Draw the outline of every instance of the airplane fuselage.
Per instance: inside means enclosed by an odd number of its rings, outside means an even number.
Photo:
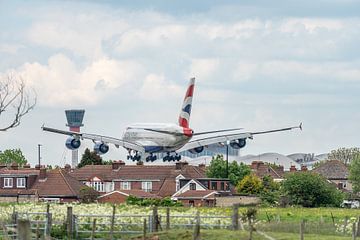
[[[153,123],[136,123],[138,124],[133,124],[127,127],[123,135],[123,140],[133,143],[139,144],[144,146],[145,152],[149,153],[166,152],[172,152],[177,150],[184,146],[192,137],[192,129],[182,127],[175,124]]]

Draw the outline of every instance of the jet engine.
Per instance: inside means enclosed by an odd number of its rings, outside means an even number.
[[[200,146],[198,147],[197,147],[193,149],[188,150],[190,153],[195,154],[201,153],[204,149],[204,146]]]
[[[100,142],[99,142],[95,144],[94,147],[94,151],[100,155],[107,153],[109,151],[109,147],[106,143]]]
[[[80,139],[75,138],[73,137],[69,137],[66,141],[65,145],[66,145],[67,148],[71,150],[75,150],[79,148],[81,144],[81,143]]]
[[[240,139],[234,140],[230,142],[230,146],[235,149],[239,149],[245,147],[246,143],[246,138],[244,138]]]

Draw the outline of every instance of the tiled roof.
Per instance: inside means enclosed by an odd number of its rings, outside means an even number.
[[[343,162],[336,160],[329,160],[312,170],[314,172],[318,173],[322,175],[326,178],[330,180],[343,179],[348,179],[349,173],[349,171],[347,167]]]
[[[1,168],[0,171],[0,175],[3,174],[20,175],[37,175],[39,174],[39,170],[35,169],[19,169],[17,170],[5,168]]]
[[[271,176],[271,177],[276,179],[283,178],[284,176],[284,169],[280,167],[278,168],[272,166],[266,163],[262,163],[262,161],[260,165],[259,163],[256,168],[252,168],[252,170],[258,177],[262,178],[265,176]]]
[[[158,194],[159,196],[164,197],[170,196],[174,194],[176,190],[176,183],[174,178],[166,178],[163,182],[162,186],[161,186],[159,191]]]
[[[218,192],[211,190],[197,191],[199,190],[189,190],[185,192],[174,196],[175,197],[179,199],[213,199],[215,194]]]
[[[67,197],[78,197],[80,189],[84,185],[74,178],[68,174],[68,173],[61,169],[51,170],[47,171],[46,175],[46,179],[43,180],[38,178],[32,188],[37,190],[39,196],[42,197],[50,196]]]
[[[98,197],[100,198],[111,195],[122,194],[124,194],[134,196],[140,198],[160,198],[156,195],[148,192],[146,192],[142,190],[137,190],[133,189],[135,190],[116,190],[105,194]]]
[[[32,189],[10,189],[2,188],[4,189],[0,189],[0,195],[3,196],[9,196],[26,195],[34,195],[36,194],[36,190]]]

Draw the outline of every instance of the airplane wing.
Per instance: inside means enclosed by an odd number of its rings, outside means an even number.
[[[298,128],[302,131],[302,124],[299,125],[299,126],[276,129],[266,131],[252,132],[234,133],[207,137],[205,138],[194,139],[190,141],[181,148],[176,151],[178,153],[189,150],[194,149],[198,147],[205,147],[217,143],[226,144],[227,141],[231,141],[239,139],[245,139],[249,138],[252,139],[254,135],[264,134],[276,132],[287,131],[292,130]]]
[[[108,144],[109,143],[114,145],[117,147],[121,146],[127,149],[131,149],[136,151],[140,153],[144,153],[145,152],[144,147],[138,144],[133,143],[125,141],[124,140],[111,137],[94,134],[80,133],[79,132],[67,131],[51,128],[43,126],[42,129],[45,131],[61,134],[70,136],[81,139],[81,140],[86,139],[91,140],[94,142],[103,142]]]

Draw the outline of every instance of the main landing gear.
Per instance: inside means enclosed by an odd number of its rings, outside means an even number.
[[[169,162],[172,161],[179,161],[181,160],[181,156],[176,153],[175,155],[172,155],[168,152],[167,154],[163,159],[164,162],[169,161]]]
[[[151,154],[147,157],[146,158],[146,162],[147,162],[151,161],[152,162],[156,160],[157,158],[158,157],[152,154]]]
[[[140,161],[141,159],[141,155],[137,153],[139,152],[129,150],[129,153],[127,157],[128,161],[130,159],[133,161]]]

